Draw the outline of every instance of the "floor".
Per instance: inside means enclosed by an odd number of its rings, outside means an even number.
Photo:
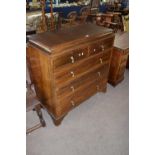
[[[54,125],[46,111],[43,111],[43,114],[46,121],[47,127],[39,129],[26,136],[27,140],[27,155],[129,155],[129,130],[128,132],[129,125],[129,72],[130,71],[126,70],[125,75],[125,79],[120,84],[114,87],[108,84],[107,94],[99,93],[93,96],[82,104],[69,113],[64,119],[61,125],[57,127]],[[38,121],[37,117],[34,111],[27,113],[27,128],[33,124]]]

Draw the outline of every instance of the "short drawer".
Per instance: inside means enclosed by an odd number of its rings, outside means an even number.
[[[109,64],[106,64],[93,71],[83,76],[82,77],[75,80],[66,86],[60,87],[61,88],[57,87],[56,92],[58,98],[60,98],[68,95],[73,93],[78,89],[82,87],[87,83],[88,84],[99,80],[103,81],[108,78]]]
[[[67,53],[63,54],[62,55],[55,58],[54,59],[53,63],[54,67],[54,69],[61,67],[68,64],[74,64],[74,63],[87,57],[88,55],[88,47],[83,47],[85,48],[81,48],[73,50]]]
[[[107,48],[108,49],[111,48],[113,45],[113,38],[107,38],[109,39],[99,41],[91,44],[89,48],[90,55],[96,54],[100,52],[105,52]]]
[[[105,58],[103,53],[101,53],[99,54],[94,57],[92,57],[86,60],[81,63],[79,63],[73,66],[70,66],[66,68],[58,70],[54,73],[55,80],[55,84],[58,86],[64,84],[65,82],[72,81],[89,72],[95,68],[95,67],[99,67],[105,64],[109,64],[109,59],[104,60],[104,58]]]

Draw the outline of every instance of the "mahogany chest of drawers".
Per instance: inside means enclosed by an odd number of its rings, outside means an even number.
[[[109,83],[113,85],[114,86],[115,86],[119,83],[124,79],[124,74],[126,67],[128,59],[129,51],[129,36],[127,32],[120,34],[118,34],[115,36],[114,47],[112,54],[111,62],[110,66],[109,75],[109,80],[108,78]]]
[[[47,32],[39,34],[34,35],[29,38],[29,43],[27,51],[27,60],[29,68],[32,81],[34,83],[36,92],[43,105],[51,116],[55,124],[55,125],[59,125],[66,114],[72,109],[77,106],[85,100],[91,96],[98,92],[105,92],[107,84],[109,71],[110,61],[114,39],[114,34],[111,29],[100,27],[93,24],[85,24],[79,26],[57,32]]]

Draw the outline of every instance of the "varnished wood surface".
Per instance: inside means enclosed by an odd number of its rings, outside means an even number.
[[[75,36],[67,38],[67,35],[63,41],[61,36],[57,34],[56,39],[52,34],[44,35],[45,34],[35,36],[34,41],[40,39],[42,45],[42,39],[44,40],[43,45],[47,39],[50,44],[50,48],[54,47],[51,45],[61,44],[56,48],[54,53],[48,53],[44,50],[34,44],[32,40],[29,43],[29,47],[27,50],[27,60],[31,69],[31,74],[35,87],[37,95],[42,102],[45,107],[52,117],[56,125],[60,124],[64,116],[72,109],[94,94],[100,91],[106,92],[110,62],[110,60],[113,48],[112,48],[114,40],[114,34],[108,30],[104,31],[99,28],[95,26],[95,29],[90,31],[93,26],[88,27],[88,32],[85,26],[81,27],[77,36],[77,29],[71,29],[69,33]],[[76,38],[77,39],[85,34],[91,34],[91,39],[85,40],[84,42],[79,39],[77,42]],[[67,43],[72,39],[76,39],[71,41],[75,44],[70,43],[72,42]],[[54,40],[59,38],[60,42]],[[45,36],[42,38],[41,36]]]
[[[110,67],[109,76],[108,80],[110,84],[113,84],[111,85],[115,86],[119,83],[124,79],[124,74],[126,67],[128,56],[129,53],[127,48],[127,50],[121,50],[118,48],[114,48],[112,55]]]
[[[71,27],[70,29],[64,29],[57,32],[47,32],[30,36],[29,38],[29,42],[30,42],[36,46],[37,46],[46,51],[47,52],[51,53],[56,47],[60,48],[60,46],[64,46],[64,44],[69,44],[74,41],[87,41],[90,37],[90,39],[96,36],[110,34],[112,33],[112,30],[107,28],[100,27],[94,24],[82,24],[84,25],[79,25],[75,27]]]
[[[99,68],[98,68],[87,74],[78,79],[79,80],[75,79],[74,81],[70,82],[70,84],[62,86],[61,87],[56,89],[56,92],[59,98],[62,98],[67,95],[70,94],[74,93],[77,89],[81,88],[86,83],[90,83],[94,81],[100,80],[104,80],[107,77],[108,73],[108,66],[109,68],[108,64],[104,64],[106,65],[103,65]]]

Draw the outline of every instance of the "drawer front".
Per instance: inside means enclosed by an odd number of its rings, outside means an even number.
[[[82,88],[84,84],[94,82],[99,80],[104,81],[106,78],[107,80],[109,68],[109,64],[106,64],[93,71],[85,75],[80,78],[77,79],[66,86],[62,87],[56,89],[56,93],[59,99],[60,98],[66,96],[75,92],[76,90],[81,88],[81,86]]]
[[[74,64],[74,63],[87,57],[88,55],[88,47],[85,47],[85,48],[73,50],[70,52],[63,54],[62,55],[55,58],[54,59],[54,69],[61,67],[68,64]]]
[[[74,92],[75,93],[71,95],[59,100],[58,103],[57,112],[60,116],[63,115],[72,109],[79,105],[79,104],[87,99],[96,93],[100,91],[101,91],[106,88],[106,81],[97,81],[96,83],[96,81],[89,84],[88,84],[84,86],[80,89]]]
[[[65,68],[64,70],[60,70],[56,72],[55,71],[54,77],[55,75],[55,83],[59,88],[59,85],[63,85],[61,84],[67,82],[71,80],[72,81],[81,76],[92,70],[94,67],[101,66],[101,65],[109,63],[110,55],[109,53],[109,58],[106,59],[108,60],[103,60],[105,59],[105,55],[102,53],[99,54],[94,57],[90,57],[92,58],[86,60],[81,63],[80,63],[73,67],[73,66],[68,67],[67,69]]]
[[[105,52],[106,50],[107,49],[112,47],[113,45],[113,38],[109,38],[109,39],[98,41],[90,45],[90,55],[96,54],[100,52]]]

